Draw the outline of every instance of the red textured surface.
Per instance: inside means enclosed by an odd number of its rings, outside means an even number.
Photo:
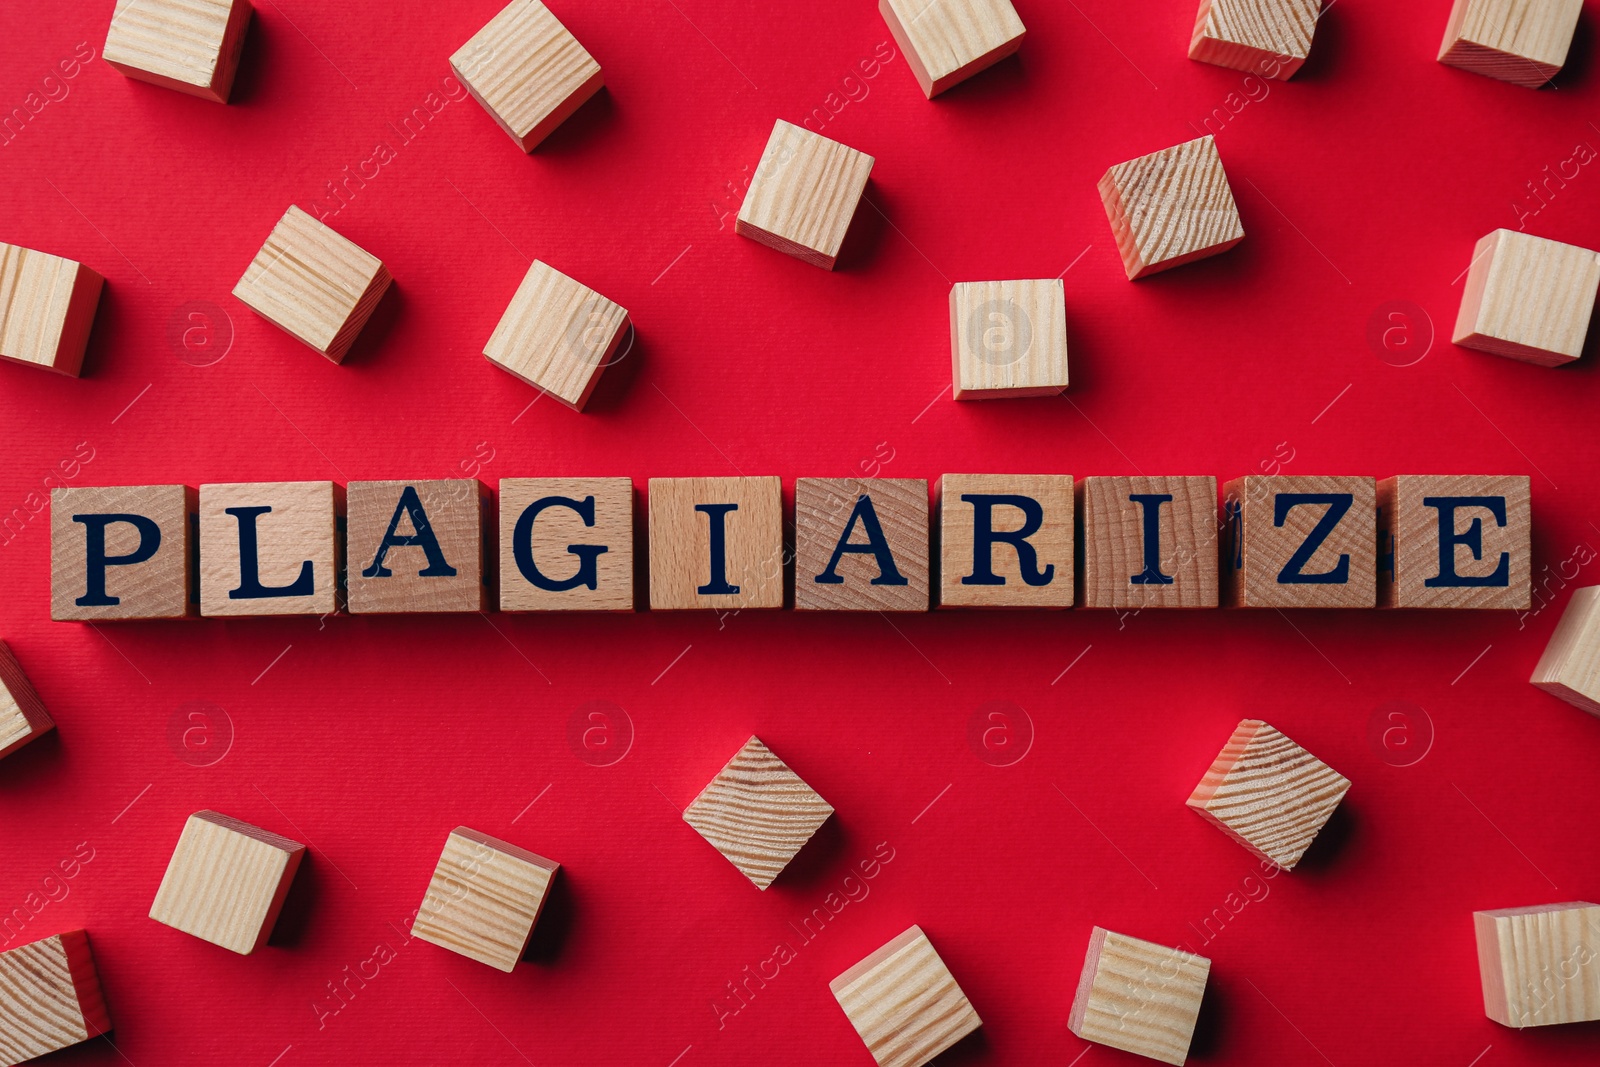
[[[1474,241],[1518,220],[1527,183],[1600,144],[1594,2],[1558,87],[1534,93],[1434,63],[1449,5],[1335,4],[1299,77],[1267,87],[1185,58],[1194,2],[1018,2],[1030,33],[1019,55],[929,104],[900,56],[845,85],[890,35],[871,4],[555,3],[555,10],[605,67],[609,89],[527,158],[469,98],[452,100],[407,144],[388,126],[441,87],[449,56],[499,4],[261,2],[230,108],[134,82],[91,60],[0,149],[0,239],[81,259],[109,278],[81,381],[0,366],[0,509],[27,517],[47,485],[382,477],[749,474],[932,477],[946,471],[1116,473],[1531,473],[1540,610],[1530,614],[1012,614],[338,618],[83,626],[48,621],[48,512],[7,531],[0,553],[0,624],[60,729],[0,765],[0,908],[25,914],[22,940],[88,927],[123,1055],[134,1064],[491,1063],[866,1065],[870,1060],[828,992],[828,981],[913,922],[922,924],[986,1023],[948,1063],[1073,1063],[1085,1046],[1065,1025],[1092,925],[1195,949],[1214,961],[1196,1063],[1580,1064],[1600,1051],[1597,1025],[1515,1033],[1483,1018],[1470,911],[1600,897],[1599,723],[1525,682],[1572,586],[1600,581],[1595,355],[1555,372],[1454,348],[1447,341]],[[383,140],[394,155],[331,223],[387,263],[398,282],[342,367],[295,343],[233,301],[230,289],[289,202],[309,208]],[[1238,114],[1213,123],[1249,237],[1229,255],[1133,285],[1124,279],[1094,184],[1107,166],[1183,140],[1233,92]],[[1262,716],[1354,781],[1341,813],[1299,870],[1259,883],[1250,857],[1182,804],[1239,718]],[[307,842],[311,849],[270,946],[241,958],[144,917],[185,817],[210,807]],[[823,132],[878,157],[859,227],[832,275],[733,236],[733,213],[773,123],[833,105]],[[404,936],[449,829],[464,823],[564,864],[529,960],[508,976]],[[1065,398],[955,405],[949,398],[948,284],[1066,269],[1073,386]],[[536,395],[478,354],[533,255],[627,306],[639,340],[581,417]],[[753,731],[839,810],[794,868],[762,894],[678,818],[681,809]],[[98,56],[111,2],[0,11],[0,109],[22,106],[82,41]],[[1600,166],[1572,162],[1527,229],[1600,247]],[[1368,344],[1369,319],[1391,300],[1420,304],[1437,336],[1421,362]],[[1431,722],[1432,748],[1413,766],[1368,736],[1375,711],[1406,701],[1413,745]],[[968,726],[989,701],[1010,701],[1014,765],[992,766]],[[794,958],[720,1026],[714,1002],[786,940]],[[574,713],[608,700],[621,762],[591,766]],[[193,301],[221,308],[210,348],[170,337]],[[845,905],[810,942],[789,927],[833,895]],[[56,1062],[123,1063],[102,1040]],[[1227,920],[1207,943],[1196,930],[1219,907]],[[874,879],[845,880],[882,849]],[[1135,1061],[1095,1047],[1084,1064]]]

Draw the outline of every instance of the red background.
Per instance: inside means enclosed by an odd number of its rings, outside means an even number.
[[[115,1037],[58,1056],[64,1063],[868,1064],[826,982],[913,922],[926,929],[986,1023],[949,1063],[1135,1062],[1074,1037],[1065,1024],[1092,925],[1193,948],[1214,960],[1196,1063],[1594,1063],[1600,1023],[1514,1033],[1483,1018],[1470,912],[1600,896],[1600,722],[1530,688],[1526,680],[1571,588],[1596,581],[1595,354],[1555,372],[1459,349],[1447,343],[1474,241],[1517,223],[1529,182],[1600,140],[1599,6],[1588,2],[1568,71],[1536,93],[1434,63],[1449,4],[1336,3],[1300,76],[1269,87],[1185,58],[1193,0],[1018,2],[1029,33],[1020,55],[930,104],[900,55],[862,79],[887,30],[871,3],[766,6],[710,0],[552,5],[605,68],[608,88],[529,158],[470,99],[450,103],[408,144],[387,127],[440,88],[449,56],[500,4],[261,2],[229,108],[127,80],[96,58],[64,82],[57,67],[84,41],[98,57],[113,3],[8,4],[0,15],[0,106],[63,88],[0,152],[0,239],[84,260],[109,278],[81,381],[0,366],[0,418],[8,431],[0,510],[30,512],[46,485],[458,476],[763,474],[934,477],[945,471],[1116,473],[1526,473],[1534,476],[1534,576],[1550,589],[1535,613],[1095,613],[370,617],[83,626],[48,621],[48,510],[0,546],[0,624],[60,728],[0,766],[0,908],[23,907],[82,842],[94,853],[11,944],[86,926],[116,1023]],[[330,223],[386,262],[398,281],[343,366],[334,366],[255,317],[228,294],[287,204],[309,207],[383,139],[397,153]],[[1261,715],[1354,780],[1342,810],[1300,870],[1255,884],[1251,858],[1182,804],[1237,720]],[[146,913],[185,816],[211,807],[307,842],[311,850],[270,947],[242,958],[147,920]],[[1227,96],[1217,138],[1249,237],[1231,254],[1137,284],[1125,281],[1094,184],[1108,165],[1190,138]],[[565,864],[529,960],[508,976],[403,935],[449,829],[464,823]],[[733,235],[733,214],[776,117],[829,113],[823,132],[878,158],[842,267],[828,274]],[[580,417],[487,364],[480,350],[532,257],[545,259],[631,309],[639,340]],[[956,280],[1054,276],[1066,278],[1073,385],[1063,398],[957,404],[949,399],[948,286]],[[840,813],[769,892],[758,893],[677,814],[752,731],[773,745]],[[722,1029],[712,1003],[883,842],[895,858]],[[1592,163],[1528,208],[1530,233],[1600,247],[1600,168]],[[605,700],[620,762],[599,768],[568,726],[590,701]],[[973,715],[993,700],[1009,707],[1012,766],[968,738]],[[335,1013],[314,1006],[383,942],[394,956]],[[1419,304],[1390,343],[1369,345],[1368,322],[1391,300]],[[1194,928],[1245,886],[1268,886],[1204,945]],[[1368,738],[1375,710],[1408,701],[1389,748]],[[221,309],[184,339],[188,303]]]

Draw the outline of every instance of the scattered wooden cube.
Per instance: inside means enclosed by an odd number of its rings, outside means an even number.
[[[800,610],[922,611],[930,608],[930,507],[927,481],[920,479],[850,478],[843,479],[799,478],[795,490],[795,607]]]
[[[1202,0],[1188,54],[1190,59],[1282,80],[1290,78],[1306,61],[1323,7],[1323,0]]]
[[[1212,136],[1208,135],[1111,167],[1097,185],[1130,281],[1228,251],[1245,237],[1226,174]]]
[[[828,270],[833,269],[847,231],[862,198],[875,158],[781,119],[777,121],[751,181],[737,217],[735,231],[762,244]]]
[[[954,398],[960,400],[1055,396],[1068,386],[1068,351],[1065,316],[1064,284],[1058,279],[955,283],[950,295]]]
[[[1377,483],[1379,518],[1379,603],[1380,607],[1527,610],[1531,605],[1531,485],[1529,476],[1401,475]]]
[[[596,478],[510,478],[499,481],[500,611],[554,611],[569,610],[630,611],[634,609],[633,485],[630,477]]]
[[[350,481],[346,487],[347,525],[347,607],[352,614],[481,612],[489,606],[483,521],[488,495],[476,478],[411,481]]]
[[[1186,803],[1190,808],[1260,858],[1288,871],[1294,868],[1349,789],[1350,782],[1266,722],[1248,719],[1241,721]]]
[[[1217,480],[1210,476],[1141,477],[1097,476],[1084,478],[1078,485],[1078,511],[1081,516],[1083,548],[1079,585],[1082,607],[1120,609],[1217,607],[1219,598],[1217,498]]]
[[[544,263],[535,260],[482,352],[492,363],[574,409],[581,412],[630,327],[627,310]]]
[[[81,621],[182,618],[194,614],[191,581],[192,543],[189,517],[196,507],[195,490],[183,485],[100,487],[57,487],[51,493],[52,620]]]
[[[922,1067],[982,1025],[981,1020],[920,927],[914,925],[830,982],[830,990],[880,1067]]]
[[[275,227],[232,293],[259,315],[334,362],[341,363],[393,280],[382,262],[301,209],[292,205]]]
[[[1589,713],[1600,716],[1600,586],[1590,586],[1574,592],[1530,679],[1533,685]]]
[[[1234,607],[1313,608],[1374,608],[1377,601],[1377,542],[1376,481],[1370,477],[1253,475],[1231,481],[1224,488],[1224,507],[1229,529],[1227,558],[1223,571],[1223,603]]]
[[[86,346],[103,285],[103,277],[76,261],[0,242],[0,307],[6,310],[0,317],[0,357],[15,362],[37,366],[74,377],[80,374]]]
[[[1582,353],[1600,285],[1600,252],[1501,228],[1483,237],[1475,248],[1453,335],[1454,344],[1543,366],[1556,366],[1576,360]]]
[[[252,10],[249,0],[118,0],[102,55],[106,62],[126,76],[226,104],[232,88]]]
[[[18,1064],[88,1040],[113,1029],[86,934],[82,929],[49,937],[0,953],[0,1064]]]
[[[148,916],[163,924],[241,954],[251,954],[267,942],[305,851],[305,845],[213,811],[201,811],[190,816],[177,844]]]
[[[715,477],[711,478],[651,478],[648,484],[649,568],[651,609],[713,609],[782,608],[784,599],[783,505],[779,477]]]
[[[1070,475],[1007,475],[944,474],[938,485],[939,562],[939,608],[1068,608],[1074,602],[1075,524],[1074,480]]]
[[[683,812],[683,819],[758,887],[765,890],[835,810],[757,738],[752,736]]]
[[[923,0],[880,0],[880,11],[923,92],[930,99],[1016,52],[1026,32],[1010,0],[944,0],[934,3]]]
[[[203,484],[199,490],[199,518],[201,614],[205,616],[325,615],[336,611],[339,552],[337,522],[344,500],[343,489],[331,481]]]
[[[1082,1039],[1170,1064],[1181,1065],[1186,1061],[1209,975],[1210,960],[1180,949],[1166,947],[1096,927],[1093,931],[1069,1020],[1069,1028]]]
[[[1584,902],[1573,902],[1473,913],[1481,980],[1487,1017],[1509,1028],[1600,1021],[1600,905]]]
[[[530,152],[605,84],[600,65],[539,0],[513,0],[450,58],[451,68],[468,91],[525,152]]]
[[[1540,88],[1564,67],[1582,6],[1582,0],[1455,0],[1437,59],[1441,63],[1530,88]]]
[[[462,826],[450,833],[412,928],[414,936],[509,974],[526,950],[549,889],[560,865],[535,853]]]
[[[36,692],[22,670],[9,646],[0,640],[0,759],[54,729],[54,722],[45,709]]]

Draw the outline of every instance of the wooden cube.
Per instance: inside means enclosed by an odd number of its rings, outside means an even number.
[[[1073,605],[1075,569],[1075,494],[1071,475],[1016,475],[944,474],[938,484],[939,569],[938,606],[942,608],[1067,608]]]
[[[1350,782],[1266,722],[1248,719],[1241,721],[1186,803],[1189,807],[1261,859],[1288,871],[1294,868],[1349,789]]]
[[[683,819],[758,887],[765,890],[835,810],[757,738],[752,736],[683,812]]]
[[[346,487],[347,525],[347,606],[352,614],[481,612],[489,606],[483,521],[488,496],[477,478],[412,481],[351,481]]]
[[[582,410],[630,326],[627,310],[542,262],[535,260],[482,352],[492,363],[574,409]]]
[[[448,837],[411,931],[418,938],[509,973],[524,954],[559,864],[527,850],[462,826],[455,829]]]
[[[1093,931],[1069,1020],[1069,1028],[1082,1039],[1170,1064],[1182,1065],[1187,1057],[1209,976],[1210,960],[1180,949],[1166,947],[1096,927]]]
[[[392,282],[391,276],[382,262],[301,209],[291,206],[275,227],[232,293],[259,315],[334,362],[341,362]]]
[[[864,192],[875,158],[780,119],[774,128],[748,188],[736,221],[735,232],[826,270],[833,270],[841,247]]]
[[[924,0],[880,0],[880,11],[923,92],[930,99],[1016,52],[1026,32],[1010,0],[943,0],[934,4]]]
[[[1068,384],[1068,353],[1063,282],[1059,279],[956,283],[950,295],[954,398],[960,400],[1053,396],[1065,390]]]
[[[311,482],[202,484],[199,492],[201,614],[206,616],[325,615],[336,611],[339,552],[337,522],[344,500],[343,489],[330,481]]]
[[[782,608],[784,600],[784,556],[781,481],[776,477],[715,477],[711,478],[651,478],[648,483],[650,608],[655,609],[715,609]]]
[[[1600,716],[1600,586],[1590,586],[1574,592],[1530,679],[1533,685],[1589,713]]]
[[[1228,251],[1245,237],[1228,180],[1212,136],[1208,135],[1111,167],[1097,185],[1130,281]]]
[[[181,618],[194,614],[191,578],[192,547],[190,516],[196,506],[196,491],[184,485],[61,488],[51,490],[52,581],[51,618],[57,621],[84,621]]]
[[[500,611],[630,611],[634,609],[634,532],[633,485],[630,477],[597,478],[516,478],[499,481]]]
[[[0,357],[14,362],[37,366],[73,377],[78,377],[103,284],[103,277],[76,261],[0,242],[0,338]]]
[[[1557,366],[1580,358],[1600,286],[1600,252],[1501,228],[1481,238],[1475,249],[1453,335],[1454,344],[1543,366]]]
[[[1202,0],[1188,53],[1190,59],[1282,80],[1290,78],[1307,59],[1324,0]]]
[[[1374,478],[1350,476],[1277,476],[1253,475],[1231,481],[1224,488],[1224,508],[1229,530],[1226,563],[1223,569],[1223,601],[1227,606],[1287,608],[1374,608],[1377,601],[1377,540],[1376,485]]]
[[[1120,609],[1217,607],[1219,598],[1217,497],[1216,478],[1209,476],[1142,477],[1098,476],[1083,479],[1077,487],[1083,546],[1079,588],[1082,607]]]
[[[214,811],[201,811],[189,816],[148,915],[156,921],[240,954],[251,954],[267,942],[304,853],[305,845]]]
[[[880,1067],[921,1067],[982,1025],[981,1020],[921,928],[915,924],[833,980],[830,989]]]
[[[450,66],[467,90],[526,153],[531,151],[601,88],[605,81],[599,64],[539,0],[513,0],[451,57]]]
[[[129,77],[225,104],[229,99],[252,10],[249,0],[118,0],[102,55],[108,64]]]
[[[1560,71],[1566,60],[1582,6],[1582,0],[1455,0],[1437,59],[1441,63],[1530,88],[1540,88]]]
[[[925,611],[930,608],[930,509],[927,481],[920,479],[848,478],[843,479],[799,478],[795,490],[795,608],[800,610]]]
[[[1379,515],[1379,605],[1384,607],[1527,610],[1531,605],[1531,485],[1529,476],[1403,475],[1380,481],[1377,487]]]
[[[89,1040],[113,1029],[85,931],[80,929],[46,938],[0,953],[0,1064],[17,1064]]]
[[[1600,1020],[1600,905],[1584,902],[1474,912],[1473,916],[1486,1016],[1502,1025],[1515,1028]]]
[[[17,661],[9,646],[0,640],[0,759],[54,729],[54,723]]]

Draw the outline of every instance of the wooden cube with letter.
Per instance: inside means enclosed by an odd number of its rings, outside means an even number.
[[[13,652],[4,641],[0,641],[0,758],[7,756],[54,729],[55,725],[17,661]]]
[[[1078,599],[1083,607],[1128,609],[1217,607],[1219,598],[1217,504],[1217,481],[1212,476],[1093,476],[1082,479],[1077,488],[1082,538],[1082,557]]]
[[[129,77],[226,104],[233,85],[252,11],[250,0],[117,0],[103,53],[106,63]]]
[[[1282,80],[1290,78],[1305,62],[1323,9],[1323,0],[1202,0],[1188,53],[1190,59]]]
[[[344,503],[344,489],[331,481],[312,482],[203,484],[199,491],[201,613],[206,616],[325,615],[337,610],[339,547],[337,522]]]
[[[1600,586],[1588,586],[1574,592],[1530,679],[1533,685],[1589,713],[1600,716]]]
[[[1133,280],[1225,252],[1239,243],[1245,236],[1228,180],[1213,137],[1208,135],[1111,167],[1100,180],[1098,187],[1128,279]]]
[[[347,524],[347,603],[351,613],[479,612],[489,605],[483,521],[487,498],[483,485],[475,478],[407,481],[351,481],[346,488]]]
[[[1400,475],[1378,482],[1379,532],[1379,605],[1384,607],[1525,610],[1531,606],[1531,482],[1529,476]]]
[[[575,410],[583,410],[607,366],[611,363],[629,328],[629,314],[624,308],[541,261],[534,261],[482,352],[490,362]]]
[[[759,888],[765,890],[835,810],[756,737],[751,737],[684,811],[682,818]]]
[[[196,491],[184,485],[59,487],[51,492],[51,618],[57,621],[86,621],[181,618],[194,614],[191,561],[193,554],[190,517],[197,505]]]
[[[1228,523],[1227,551],[1223,568],[1223,601],[1227,606],[1289,608],[1371,608],[1376,606],[1377,523],[1376,484],[1372,477],[1328,476],[1251,475],[1229,482],[1224,488],[1224,508]]]
[[[736,220],[735,232],[821,268],[832,270],[867,183],[874,161],[873,157],[780,119],[774,128],[748,188]]]
[[[414,936],[509,974],[526,950],[559,864],[525,849],[464,827],[457,827],[449,835],[411,930]]]
[[[781,479],[769,477],[651,478],[648,483],[649,566],[650,605],[653,610],[779,608],[783,607],[785,570]]]
[[[76,261],[10,244],[0,243],[0,330],[0,358],[78,377],[103,286],[103,277]]]
[[[1026,31],[1010,0],[940,0],[934,4],[925,0],[880,0],[880,11],[924,94],[930,99],[1016,52]]]
[[[501,611],[630,611],[635,607],[634,570],[633,484],[630,477],[592,478],[507,478],[500,481],[499,570]]]
[[[800,610],[925,611],[930,608],[930,507],[927,481],[920,479],[841,479],[799,478],[795,490],[795,607]]]
[[[97,1037],[113,1029],[86,933],[80,929],[37,940],[0,953],[0,1064],[18,1064]]]
[[[1120,934],[1095,926],[1068,1022],[1071,1031],[1085,1040],[1181,1067],[1186,1061],[1209,976],[1210,960],[1192,953]]]
[[[605,84],[600,65],[545,5],[535,0],[513,0],[450,58],[451,68],[468,91],[524,152],[530,152]]]
[[[1600,252],[1507,229],[1499,229],[1483,237],[1475,246],[1452,339],[1461,346],[1543,366],[1556,366],[1574,361],[1582,355],[1600,285]]]
[[[214,811],[201,811],[189,816],[148,915],[156,921],[240,954],[250,954],[264,945],[269,938],[305,850],[305,845]]]
[[[1069,382],[1064,288],[1060,279],[956,283],[950,293],[954,400],[966,400],[1054,396],[1065,390]]]
[[[1582,7],[1582,0],[1455,0],[1438,55],[1438,62],[1529,88],[1540,88],[1562,69],[1567,59]]]
[[[982,1026],[980,1018],[921,928],[915,924],[831,981],[830,989],[879,1067],[921,1067]]]
[[[1513,1028],[1600,1021],[1600,905],[1583,901],[1475,912],[1473,917],[1486,1016],[1502,1025]]]
[[[938,484],[939,571],[938,606],[942,608],[1065,608],[1073,606],[1075,570],[1075,503],[1073,478],[1069,475],[944,474]]]

